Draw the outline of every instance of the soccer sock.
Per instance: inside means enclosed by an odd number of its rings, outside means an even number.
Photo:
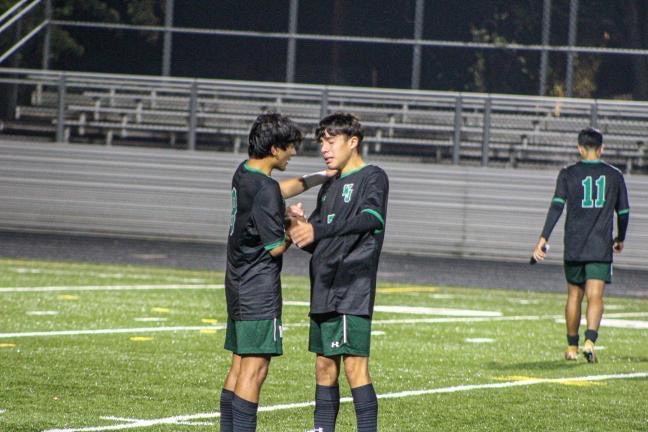
[[[595,343],[598,337],[598,332],[595,330],[589,329],[585,331],[585,338],[586,340],[590,340],[594,343]]]
[[[578,334],[574,335],[569,335],[568,333],[567,337],[567,341],[569,346],[578,346],[579,342],[579,336]]]
[[[371,383],[363,386],[351,389],[357,418],[357,432],[373,432],[377,431],[377,425],[378,403],[375,391],[373,386]]]
[[[233,425],[233,432],[254,432],[256,429],[258,404],[240,398],[235,394],[232,401]]]
[[[220,403],[220,432],[233,432],[232,406],[232,400],[234,396],[234,392],[223,388],[221,392]]]
[[[339,386],[328,386],[316,385],[314,424],[314,431],[319,432],[334,432],[340,403]]]

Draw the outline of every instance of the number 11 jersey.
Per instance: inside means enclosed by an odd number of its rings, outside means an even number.
[[[561,170],[558,177],[553,201],[565,204],[567,208],[564,241],[564,260],[570,262],[612,262],[613,252],[613,231],[614,211],[620,216],[629,212],[628,194],[622,173],[616,168],[600,160],[583,160]]]

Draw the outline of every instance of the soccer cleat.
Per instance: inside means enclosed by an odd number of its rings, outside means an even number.
[[[576,346],[570,346],[569,345],[564,353],[564,356],[565,360],[570,361],[576,361],[578,357],[578,347]]]
[[[594,342],[588,339],[585,343],[583,347],[583,354],[586,359],[588,363],[597,363],[597,357],[595,353],[594,346]]]

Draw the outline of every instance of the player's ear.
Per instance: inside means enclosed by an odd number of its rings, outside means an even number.
[[[271,150],[271,155],[276,157],[278,153],[277,147],[273,145],[270,150]]]
[[[586,155],[586,151],[584,147],[585,146],[583,146],[579,144],[577,147],[579,153],[583,159]]]
[[[357,149],[359,144],[359,140],[358,137],[354,136],[352,136],[349,140],[350,149]]]
[[[599,153],[598,151],[599,156],[603,154],[604,150],[604,144],[601,144],[600,148],[599,146]]]

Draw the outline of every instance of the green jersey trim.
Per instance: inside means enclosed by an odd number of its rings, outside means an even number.
[[[581,161],[579,162],[590,164],[594,164],[601,163],[604,162],[600,159],[592,160],[587,160],[581,159]]]
[[[278,240],[268,245],[265,245],[264,248],[267,251],[269,251],[279,246],[284,243],[286,238],[284,233],[281,239]]]
[[[364,209],[360,212],[363,213],[368,213],[376,217],[381,223],[383,228],[380,230],[376,230],[373,232],[377,234],[383,231],[384,231],[385,223],[384,218],[376,211],[372,209]]]
[[[253,168],[248,165],[246,161],[244,164],[244,168],[249,171],[252,172],[261,174],[265,176],[269,177],[266,173],[258,169]]]
[[[341,175],[339,178],[341,179],[342,178],[346,177],[359,171],[366,167],[367,166],[366,164],[362,166],[346,173]]]
[[[629,214],[630,210],[631,209],[623,209],[625,210],[621,210],[617,212],[617,215],[621,216],[622,215]]]
[[[553,198],[552,202],[556,202],[564,204],[567,202],[563,199],[558,197],[554,197],[556,198]]]

